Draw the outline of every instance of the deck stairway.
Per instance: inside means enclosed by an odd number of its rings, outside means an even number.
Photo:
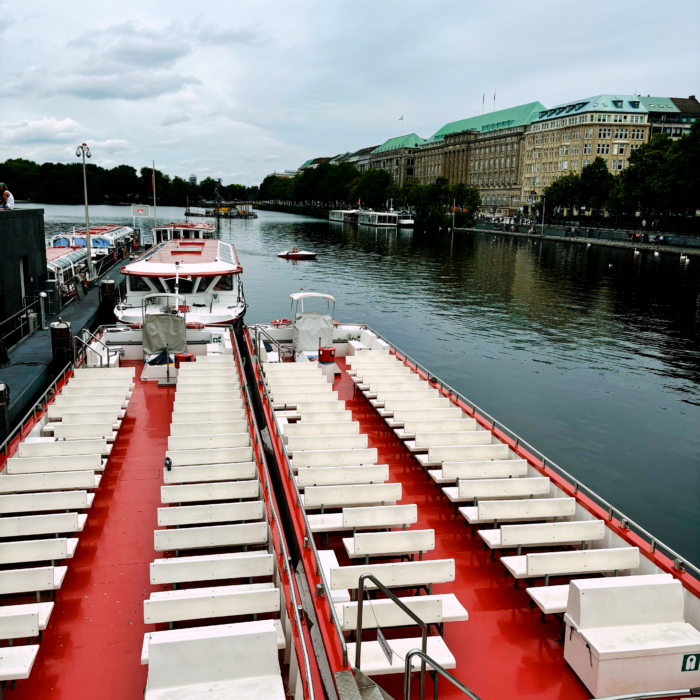
[[[197,362],[180,366],[161,487],[161,504],[157,516],[158,528],[154,533],[154,550],[161,555],[150,565],[150,583],[163,587],[144,600],[144,623],[156,625],[156,631],[145,634],[140,662],[149,666],[145,697],[149,700],[181,693],[183,697],[209,697],[208,693],[226,691],[228,697],[285,698],[278,651],[282,649],[287,662],[290,629],[272,542],[266,506],[263,499],[250,428],[234,356],[198,357]],[[180,664],[182,655],[201,659],[201,664]]]
[[[113,367],[103,369],[79,368],[59,388],[45,415],[7,458],[0,476],[0,591],[3,598],[0,614],[0,638],[4,645],[0,659],[0,682],[5,683],[29,678],[55,606],[56,594],[61,588],[81,539],[98,488],[102,480],[134,388],[134,367]]]

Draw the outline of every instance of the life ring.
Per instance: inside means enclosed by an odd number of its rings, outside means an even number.
[[[143,327],[144,326],[140,323],[136,323],[132,324],[129,324],[128,328],[131,330],[141,330]]]
[[[196,329],[200,330],[205,328],[205,325],[202,323],[186,323],[186,329]]]
[[[293,322],[289,319],[278,319],[271,321],[271,325],[291,324]]]

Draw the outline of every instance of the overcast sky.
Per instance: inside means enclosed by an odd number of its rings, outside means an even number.
[[[75,161],[75,145],[86,140],[96,163],[108,167],[125,162],[138,168],[151,162],[170,175],[223,177],[224,183],[256,184],[269,172],[297,167],[308,158],[331,155],[381,143],[390,137],[413,132],[427,138],[445,123],[481,113],[483,93],[486,110],[492,110],[494,89],[497,109],[538,100],[547,106],[602,93],[700,96],[700,0],[678,0],[666,6],[658,0],[616,0],[583,2],[434,0],[423,2],[303,0],[240,2],[175,0],[106,2],[29,0],[4,4],[0,1],[0,158],[21,157],[41,161]]]

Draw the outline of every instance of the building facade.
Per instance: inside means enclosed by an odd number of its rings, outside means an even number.
[[[658,133],[663,133],[673,139],[677,139],[688,133],[693,122],[700,117],[700,104],[694,96],[686,98],[676,98],[645,96],[639,96],[640,100],[647,110],[650,127],[648,134],[650,138]]]
[[[616,174],[627,167],[630,154],[649,138],[648,112],[637,95],[600,95],[563,104],[541,112],[531,125],[525,141],[522,199],[529,206],[532,199],[539,200],[544,189],[561,177],[569,173],[578,174],[597,157],[603,158],[612,174]]]
[[[397,185],[401,186],[409,179],[415,177],[415,167],[416,153],[425,141],[415,133],[390,139],[372,151],[369,162],[369,169],[385,169],[392,177],[392,181]]]

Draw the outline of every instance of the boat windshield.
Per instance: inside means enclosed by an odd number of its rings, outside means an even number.
[[[70,239],[66,237],[56,237],[58,238],[54,239],[53,246],[56,247],[67,247],[71,245],[70,243]]]
[[[196,286],[196,284],[199,278],[195,277],[190,278],[184,277],[179,277],[179,294],[192,294]],[[169,293],[175,293],[175,278],[170,279],[162,279],[160,280]]]
[[[220,277],[213,287],[213,291],[233,291],[233,275],[228,275]]]
[[[149,285],[144,277],[141,277],[129,275],[127,278],[129,281],[129,287],[130,291],[137,292],[149,292],[153,291]]]

